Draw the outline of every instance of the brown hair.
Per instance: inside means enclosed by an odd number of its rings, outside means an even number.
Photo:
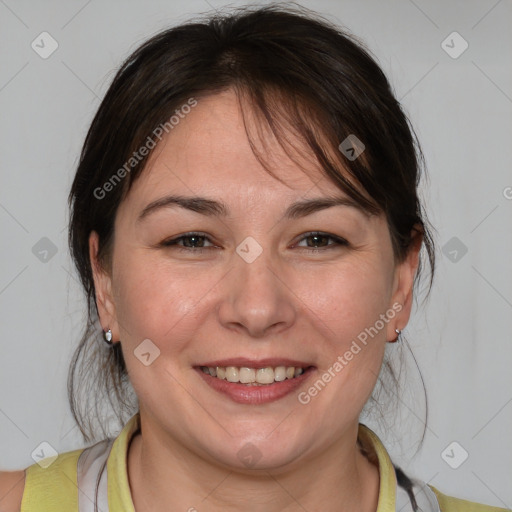
[[[161,32],[147,41],[128,58],[117,73],[89,128],[69,197],[70,209],[69,242],[72,256],[85,291],[88,307],[87,326],[73,357],[68,380],[68,394],[73,415],[86,441],[97,438],[91,423],[91,411],[95,409],[95,417],[101,417],[101,393],[122,425],[137,409],[137,400],[129,383],[120,342],[108,351],[102,339],[95,300],[95,293],[88,247],[88,236],[94,229],[99,235],[99,260],[108,268],[115,216],[119,205],[144,168],[148,155],[130,164],[129,172],[119,173],[135,152],[154,136],[155,128],[166,123],[174,112],[192,98],[196,99],[232,88],[272,131],[285,150],[291,154],[306,150],[320,164],[325,175],[370,213],[384,213],[387,219],[396,260],[402,262],[410,248],[414,231],[422,233],[424,247],[431,269],[429,292],[433,282],[435,255],[434,244],[418,193],[422,164],[422,156],[413,131],[384,74],[364,46],[353,37],[312,12],[301,9],[273,5],[260,8],[243,8],[227,14],[215,14],[205,20],[190,22]],[[366,146],[361,158],[349,159],[337,147],[353,134]],[[124,177],[116,186],[108,187],[108,198],[97,191],[116,174]],[[301,147],[292,147],[296,136],[302,142]],[[421,256],[415,286],[422,270]],[[103,421],[98,419],[105,437]],[[254,151],[256,147],[247,133]]]

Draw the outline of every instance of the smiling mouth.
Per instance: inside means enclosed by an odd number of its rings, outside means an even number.
[[[264,386],[287,380],[291,380],[296,378],[303,374],[309,367],[282,366],[257,368],[231,366],[223,367],[217,366],[215,367],[201,366],[202,372],[220,380],[225,380],[232,383],[236,383],[245,384],[249,386]]]

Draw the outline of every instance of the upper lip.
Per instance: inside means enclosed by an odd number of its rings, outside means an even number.
[[[312,365],[303,361],[285,358],[276,358],[252,359],[240,357],[232,358],[210,361],[199,364],[198,366],[213,367],[226,367],[230,366],[237,367],[261,368],[270,367],[276,367],[281,366],[290,367],[292,366],[306,368]]]

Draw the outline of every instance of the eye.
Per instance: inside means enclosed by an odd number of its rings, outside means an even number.
[[[300,239],[298,246],[301,247],[305,247],[299,245],[301,242],[306,241],[307,245],[306,248],[314,251],[330,249],[336,248],[340,246],[347,246],[349,245],[347,241],[341,238],[327,233],[321,232],[311,232],[306,234]],[[333,241],[333,243],[328,243],[329,240]],[[311,244],[308,242],[311,241]]]
[[[212,248],[216,247],[211,241],[206,234],[199,232],[190,232],[168,240],[163,241],[160,245],[164,247],[171,247],[180,251],[201,253]],[[323,251],[349,245],[347,241],[339,237],[323,232],[311,232],[305,234],[295,246],[315,252]],[[300,245],[306,241],[306,245]]]
[[[202,250],[207,249],[214,246],[206,235],[202,233],[196,232],[191,232],[169,240],[162,241],[161,246],[167,247],[172,246],[179,250],[185,251],[202,252]],[[205,246],[205,241],[210,242],[211,246]]]

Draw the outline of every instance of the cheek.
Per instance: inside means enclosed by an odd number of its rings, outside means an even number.
[[[340,349],[361,333],[375,324],[388,307],[391,292],[384,268],[377,264],[373,265],[354,262],[354,264],[343,267],[325,269],[322,273],[317,272],[303,280],[302,296],[307,307],[319,320],[319,328],[324,325],[322,330],[329,339],[335,339]]]
[[[314,330],[324,338],[322,363],[319,367],[319,378],[325,377],[329,382],[326,393],[316,391],[324,388],[320,384],[314,389],[306,390],[306,399],[318,392],[317,406],[333,412],[333,428],[343,415],[352,414],[357,415],[372,392],[380,371],[386,343],[386,324],[381,318],[388,310],[391,293],[390,282],[386,277],[389,271],[382,261],[365,262],[361,259],[343,268],[333,269],[321,276],[317,274],[304,281],[304,295],[307,299],[305,310],[314,325]],[[344,404],[339,411],[333,404]]]
[[[337,274],[336,278],[322,279],[325,284],[322,292],[309,293],[306,311],[311,310],[308,314],[314,330],[323,339],[323,343],[316,345],[321,348],[322,355],[319,359],[318,377],[300,396],[301,403],[309,404],[328,431],[336,431],[342,423],[351,420],[355,421],[372,392],[379,374],[386,344],[386,325],[381,319],[381,315],[387,312],[390,291],[385,280],[378,272],[364,272],[362,265],[357,268],[347,269]],[[319,340],[313,339],[312,343],[316,344]]]
[[[120,329],[127,342],[131,344],[139,342],[143,339],[149,338],[161,349],[171,347],[167,342],[171,335],[173,339],[173,346],[186,336],[187,326],[194,323],[195,313],[198,304],[208,288],[205,279],[187,275],[175,268],[170,268],[167,262],[145,257],[137,258],[136,254],[129,258],[124,258],[119,262],[117,274],[114,276],[116,309]]]

